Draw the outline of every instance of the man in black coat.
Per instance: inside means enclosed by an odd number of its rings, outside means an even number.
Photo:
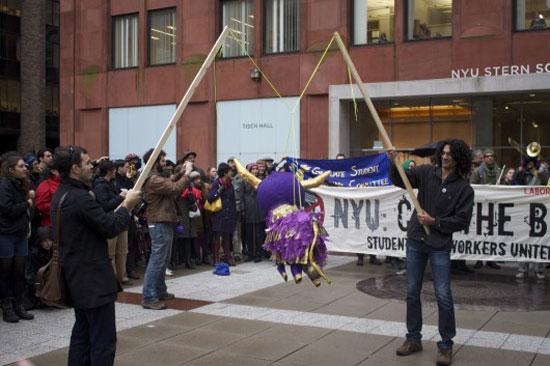
[[[450,139],[440,142],[436,151],[436,165],[421,165],[405,172],[413,188],[418,188],[418,200],[422,208],[420,212],[414,211],[407,225],[407,312],[406,321],[408,330],[404,344],[396,350],[397,356],[406,356],[422,350],[421,338],[422,322],[421,302],[420,298],[424,274],[428,259],[430,262],[439,313],[439,332],[442,339],[437,344],[439,350],[436,362],[437,366],[447,366],[451,364],[453,339],[456,334],[456,328],[453,299],[450,284],[452,233],[469,228],[474,202],[474,192],[468,181],[472,158],[470,149],[463,140]],[[397,153],[393,150],[389,152],[391,162],[390,177],[396,186],[404,188],[404,184],[399,175],[394,162]],[[424,231],[423,226],[429,227],[429,235]]]
[[[130,191],[119,207],[111,212],[106,212],[96,201],[90,191],[92,176],[92,166],[91,161],[85,149],[73,146],[56,149],[54,165],[61,175],[62,181],[52,200],[51,211],[52,224],[54,229],[60,219],[60,232],[59,243],[60,257],[69,303],[74,306],[76,320],[72,331],[68,361],[69,366],[80,365],[113,365],[116,348],[115,301],[120,287],[114,274],[108,254],[107,239],[112,238],[128,228],[130,220],[129,212],[140,199],[140,192]],[[57,206],[61,203],[60,218],[57,217]]]

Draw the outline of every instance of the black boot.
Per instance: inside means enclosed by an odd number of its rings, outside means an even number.
[[[16,315],[21,319],[26,320],[30,320],[34,319],[34,315],[30,313],[27,312],[20,299],[18,301],[17,298],[14,302],[14,310]]]
[[[195,266],[194,261],[191,257],[191,246],[189,242],[187,240],[184,245],[184,253],[185,267],[188,269],[195,269]]]
[[[12,302],[10,298],[6,298],[1,300],[1,305],[3,313],[3,320],[6,322],[13,323],[17,323],[19,320],[19,318],[14,310]]]

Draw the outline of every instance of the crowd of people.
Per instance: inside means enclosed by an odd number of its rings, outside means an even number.
[[[539,156],[532,157],[525,155],[522,160],[522,164],[518,168],[510,167],[501,167],[496,161],[495,154],[492,149],[478,150],[473,151],[472,167],[470,177],[470,183],[474,184],[491,185],[508,185],[537,186],[550,184],[549,177],[549,169],[548,162],[541,160]],[[518,271],[515,277],[520,281],[525,279],[529,272],[529,268],[532,267],[537,280],[541,281],[545,280],[544,269],[544,263],[536,263],[520,262],[518,265]],[[495,269],[500,269],[500,265],[495,262],[486,262],[485,266]],[[482,261],[477,261],[474,266],[475,269],[479,269],[484,265]],[[467,273],[473,271],[463,264],[460,270]]]
[[[35,318],[28,310],[41,305],[35,290],[37,272],[50,261],[53,247],[58,244],[68,295],[67,305],[74,307],[75,318],[69,351],[69,364],[113,364],[116,349],[115,302],[122,285],[140,278],[139,264],[145,265],[142,304],[144,309],[161,310],[166,308],[165,301],[175,298],[167,289],[166,278],[179,268],[193,269],[200,265],[212,266],[224,262],[231,266],[244,261],[260,262],[267,255],[262,247],[265,237],[265,223],[256,198],[256,189],[239,176],[235,157],[205,170],[195,165],[196,153],[188,150],[177,162],[168,161],[165,151],[155,154],[152,148],[143,155],[143,162],[153,165],[140,190],[133,189],[141,173],[142,159],[135,154],[128,154],[125,159],[112,161],[107,156],[92,161],[84,147],[70,146],[21,155],[12,151],[0,155],[0,300],[4,321],[14,323]],[[503,170],[496,162],[494,152],[490,149],[472,151],[462,140],[447,140],[438,147],[432,163],[417,167],[414,160],[406,160],[401,164],[413,187],[419,190],[418,198],[425,211],[412,215],[408,229],[406,262],[398,258],[386,257],[396,274],[407,274],[407,340],[395,351],[399,357],[422,351],[421,336],[422,327],[420,297],[423,277],[427,261],[431,262],[440,316],[439,329],[442,339],[438,344],[438,363],[450,366],[455,328],[454,308],[450,286],[451,273],[471,273],[464,261],[450,261],[452,234],[469,226],[475,194],[469,184],[508,185],[549,185],[548,165],[537,156],[524,158],[521,167]],[[273,159],[265,158],[245,166],[253,176],[263,180],[274,171]],[[544,265],[539,263],[519,263],[516,278],[523,282],[532,266],[537,280],[544,281]],[[388,152],[390,159],[390,176],[397,186],[404,187],[395,164],[396,152],[392,150]],[[422,226],[431,226],[434,231],[426,237]],[[486,266],[497,270],[501,267],[495,262],[486,262]],[[372,254],[368,262],[375,265],[382,263]],[[359,254],[357,265],[363,265],[364,256]],[[443,187],[441,196],[429,194]],[[485,264],[479,260],[473,267],[479,269]],[[336,159],[346,158],[340,153]]]
[[[143,307],[151,309],[165,309],[164,301],[174,297],[166,289],[165,276],[172,276],[174,271],[180,269],[193,269],[202,265],[210,266],[222,261],[234,267],[238,262],[259,261],[269,257],[262,248],[265,232],[264,221],[256,201],[256,191],[237,174],[233,157],[216,167],[210,167],[204,170],[195,164],[196,152],[188,151],[176,162],[168,161],[164,152],[160,154],[142,189],[142,200],[131,212],[131,219],[127,228],[108,240],[108,254],[114,274],[120,284],[126,285],[140,278],[139,265],[145,266]],[[37,271],[50,261],[54,235],[54,227],[51,216],[53,198],[63,179],[54,160],[56,152],[50,149],[43,149],[35,153],[22,155],[13,151],[2,154],[0,158],[0,297],[4,321],[17,322],[21,319],[34,319],[29,310],[42,305],[34,294]],[[110,213],[123,203],[127,194],[133,187],[140,173],[142,159],[132,152],[123,159],[113,161],[105,156],[91,162],[93,175],[88,187],[93,194],[95,200],[105,213]],[[273,159],[265,158],[247,165],[247,170],[262,180],[273,171]],[[220,195],[222,202],[222,210],[214,213],[205,210],[206,200],[215,200]],[[153,148],[144,154],[143,161],[147,162],[152,153]]]
[[[174,296],[166,291],[165,276],[172,276],[176,269],[193,269],[201,265],[214,265],[222,260],[231,266],[242,261],[259,261],[268,256],[262,248],[265,235],[265,223],[256,201],[256,191],[236,173],[234,157],[216,167],[208,167],[205,171],[195,164],[197,153],[188,150],[177,162],[168,161],[164,152],[160,154],[144,186],[142,203],[133,210],[129,228],[108,241],[108,253],[114,273],[121,284],[128,284],[140,278],[139,264],[148,265],[145,271],[143,307],[154,309],[165,309],[164,301]],[[54,238],[50,214],[52,199],[61,182],[60,174],[53,163],[54,150],[41,148],[36,154],[30,153],[23,156],[14,151],[1,155],[0,206],[0,295],[4,321],[12,322],[33,317],[27,310],[41,305],[34,293],[36,272],[49,261]],[[106,156],[93,161],[93,178],[91,188],[97,202],[106,213],[112,211],[122,203],[126,194],[134,186],[142,166],[142,159],[132,152],[124,159],[111,161]],[[471,184],[506,185],[544,185],[548,183],[548,164],[537,158],[525,157],[519,168],[508,167],[504,172],[496,162],[494,152],[490,149],[473,151],[470,179]],[[274,170],[273,159],[265,158],[248,164],[246,168],[256,177],[263,179]],[[539,263],[519,263],[516,279],[523,280],[532,266],[537,280],[544,280],[544,265]],[[389,257],[385,260],[397,274],[405,275],[405,263],[398,258]],[[453,261],[452,268],[453,274],[466,274],[474,271],[463,261]],[[222,211],[214,213],[205,210],[205,202],[214,200],[221,197]],[[497,262],[476,262],[473,268],[478,269],[484,265],[497,270],[501,268]],[[402,162],[404,170],[412,169],[417,165],[413,159]],[[375,265],[383,264],[375,255],[369,255],[369,263]],[[364,265],[364,255],[358,254],[357,265]],[[144,153],[143,160],[147,162],[153,150]],[[339,153],[336,159],[342,159],[346,156]]]

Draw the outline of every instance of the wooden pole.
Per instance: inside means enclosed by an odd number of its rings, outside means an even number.
[[[501,183],[502,178],[506,168],[506,165],[503,165],[501,169],[501,172],[498,179],[496,183],[496,185],[500,185]]]
[[[387,133],[377,112],[357,71],[354,64],[342,39],[338,32],[334,32],[334,36],[337,42],[339,48],[346,63],[349,68],[354,79],[375,122],[381,135],[387,149],[391,149],[395,150],[395,148],[391,142]],[[422,212],[422,209],[405,172],[401,164],[395,164],[402,180],[417,212],[418,213]],[[423,225],[425,231],[428,235],[430,232],[428,225]]]
[[[170,120],[159,140],[138,179],[133,189],[136,190],[141,190],[146,178],[150,173],[160,153],[177,122],[180,118],[204,76],[207,70],[215,59],[216,56],[229,32],[229,28],[225,26],[219,37],[207,56],[204,62],[199,70]]]

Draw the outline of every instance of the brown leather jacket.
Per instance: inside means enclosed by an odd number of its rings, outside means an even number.
[[[176,203],[176,198],[188,183],[188,177],[184,176],[177,181],[174,181],[169,178],[161,176],[157,174],[153,174],[146,181],[143,188],[144,198],[147,203],[146,216],[148,223],[177,223],[178,219],[178,215]]]

